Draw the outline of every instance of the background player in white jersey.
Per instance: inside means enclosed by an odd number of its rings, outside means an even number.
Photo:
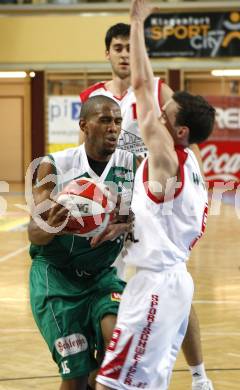
[[[160,117],[155,103],[153,74],[145,47],[143,23],[146,13],[144,0],[132,0],[131,15],[131,55],[132,85],[136,95],[139,124],[142,136],[149,152],[148,158],[144,160],[137,172],[135,183],[132,206],[136,216],[136,233],[140,240],[131,247],[131,253],[126,260],[138,266],[138,272],[129,281],[123,295],[118,314],[117,325],[98,376],[98,390],[143,388],[150,390],[164,390],[168,388],[171,371],[186,330],[193,292],[193,283],[185,264],[189,257],[191,248],[201,236],[205,227],[207,208],[207,193],[197,160],[193,152],[188,148],[189,144],[203,142],[210,134],[214,125],[215,110],[201,97],[182,92],[175,93],[164,106]],[[199,178],[196,184],[195,176]]]
[[[144,156],[147,150],[143,142],[139,129],[136,113],[136,99],[132,86],[131,88],[130,71],[129,45],[130,25],[119,23],[110,27],[107,32],[105,37],[106,57],[110,62],[112,69],[112,80],[102,82],[95,84],[81,93],[79,98],[82,102],[86,101],[89,97],[101,94],[108,96],[116,100],[120,105],[123,119],[121,132],[118,143],[118,147],[126,149],[133,152],[137,155]],[[185,358],[190,368],[192,375],[192,390],[213,390],[211,382],[207,377],[203,361],[199,324],[197,316],[193,307],[192,307],[189,320],[188,329],[182,347]],[[173,93],[171,89],[158,78],[154,78],[154,94],[157,107],[161,108],[162,105],[169,100]],[[124,276],[124,265],[119,259],[117,264],[120,276]],[[131,232],[127,237],[134,242],[135,238]],[[83,132],[80,138],[83,141]]]
[[[106,34],[105,40],[106,52],[106,57],[110,62],[112,69],[112,80],[99,82],[88,88],[80,94],[80,98],[81,102],[87,101],[88,97],[102,94],[108,96],[117,101],[121,108],[122,115],[123,119],[121,132],[118,142],[118,148],[125,149],[143,157],[147,151],[140,134],[137,120],[136,105],[136,99],[132,88],[130,82],[129,44],[130,25],[119,23],[111,27],[110,27]],[[168,100],[172,92],[169,87],[156,77],[154,80],[154,94],[156,99],[159,103],[159,114],[160,112],[160,102]],[[81,140],[83,136],[81,133]]]

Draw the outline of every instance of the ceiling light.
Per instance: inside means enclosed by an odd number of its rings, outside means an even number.
[[[224,76],[229,77],[240,76],[240,69],[226,69],[224,70],[212,70],[211,73],[214,77],[215,76],[219,77]]]
[[[0,71],[0,78],[25,78],[27,75],[27,73],[23,71]]]

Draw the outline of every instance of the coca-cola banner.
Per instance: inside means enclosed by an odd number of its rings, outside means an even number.
[[[200,145],[204,172],[207,180],[212,184],[216,181],[222,181],[224,182],[233,181],[239,184],[240,180],[240,141],[219,141],[213,140]]]
[[[151,14],[145,21],[145,35],[148,52],[150,57],[215,57],[240,56],[240,11],[233,11],[231,12],[201,12],[173,13],[169,14],[155,13]]]
[[[216,110],[216,120],[214,130],[208,142],[200,145],[201,153],[203,160],[203,165],[206,178],[210,183],[211,185],[216,181],[224,181],[222,182],[233,181],[236,183],[240,183],[240,97],[234,96],[205,96],[208,102],[213,105]]]
[[[210,139],[223,140],[240,140],[240,97],[234,96],[205,96],[208,102],[213,105],[216,110],[216,121],[214,131]]]

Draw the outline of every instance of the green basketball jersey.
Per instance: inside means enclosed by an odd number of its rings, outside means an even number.
[[[56,192],[61,191],[71,180],[83,177],[89,177],[95,180],[110,185],[114,185],[120,195],[129,199],[132,192],[134,176],[136,169],[136,163],[135,156],[131,153],[124,150],[117,149],[113,154],[100,177],[93,171],[89,165],[84,145],[54,153],[50,157],[54,165],[56,173]],[[53,240],[47,245],[31,245],[30,250],[30,255],[34,261],[44,261],[54,265],[54,266],[62,268],[70,265],[80,270],[92,273],[96,273],[105,268],[110,266],[115,260],[122,249],[124,236],[120,236],[113,241],[107,241],[95,248],[91,248],[88,238],[68,234],[66,235],[55,236]]]

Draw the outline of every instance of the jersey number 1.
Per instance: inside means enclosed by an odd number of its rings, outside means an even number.
[[[136,103],[132,103],[132,109],[133,119],[136,120],[137,120],[137,114]]]

